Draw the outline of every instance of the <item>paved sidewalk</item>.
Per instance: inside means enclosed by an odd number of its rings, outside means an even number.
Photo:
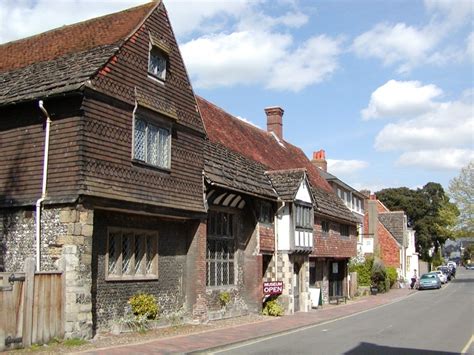
[[[264,321],[186,335],[159,339],[136,344],[131,344],[82,352],[86,354],[170,354],[195,352],[225,346],[231,344],[259,338],[333,320],[378,307],[401,299],[417,291],[407,289],[393,289],[389,293],[363,297],[347,303],[338,305],[328,305],[310,312],[299,312],[294,315],[268,319]]]

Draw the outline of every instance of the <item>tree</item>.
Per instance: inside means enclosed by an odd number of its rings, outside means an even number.
[[[403,210],[407,215],[409,226],[413,228],[416,232],[416,243],[417,249],[421,256],[425,260],[430,260],[430,250],[434,247],[435,255],[446,240],[454,236],[454,228],[459,213],[455,204],[451,203],[443,188],[439,183],[429,182],[423,188],[414,190],[405,187],[385,189],[376,193],[377,197],[385,206],[391,210]]]
[[[461,169],[459,176],[452,179],[449,186],[449,195],[457,206],[460,212],[457,225],[458,235],[468,237],[474,235],[474,161],[471,161],[467,166]]]

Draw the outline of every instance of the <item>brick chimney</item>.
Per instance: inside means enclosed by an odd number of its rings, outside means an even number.
[[[327,162],[325,156],[325,151],[321,149],[322,150],[316,151],[318,152],[313,152],[313,157],[312,161],[311,161],[314,166],[321,169],[326,172],[327,172]]]
[[[270,132],[274,132],[274,133],[279,139],[283,139],[283,123],[282,119],[284,112],[284,110],[280,107],[268,107],[264,109],[267,117],[267,131]]]

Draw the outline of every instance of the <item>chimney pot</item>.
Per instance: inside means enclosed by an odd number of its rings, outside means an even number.
[[[280,107],[268,107],[264,109],[267,117],[267,131],[269,132],[273,132],[279,139],[283,139],[283,121],[282,116],[283,118],[284,110]]]
[[[322,148],[321,150],[314,152],[313,153],[313,157],[312,161],[313,165],[320,169],[325,171],[326,173],[327,171],[327,162],[325,156],[325,152]]]

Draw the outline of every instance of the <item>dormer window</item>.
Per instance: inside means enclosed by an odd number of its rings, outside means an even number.
[[[152,45],[150,51],[149,56],[148,71],[151,76],[160,80],[165,81],[166,77],[167,66],[168,60],[167,56],[161,49],[156,46]]]

